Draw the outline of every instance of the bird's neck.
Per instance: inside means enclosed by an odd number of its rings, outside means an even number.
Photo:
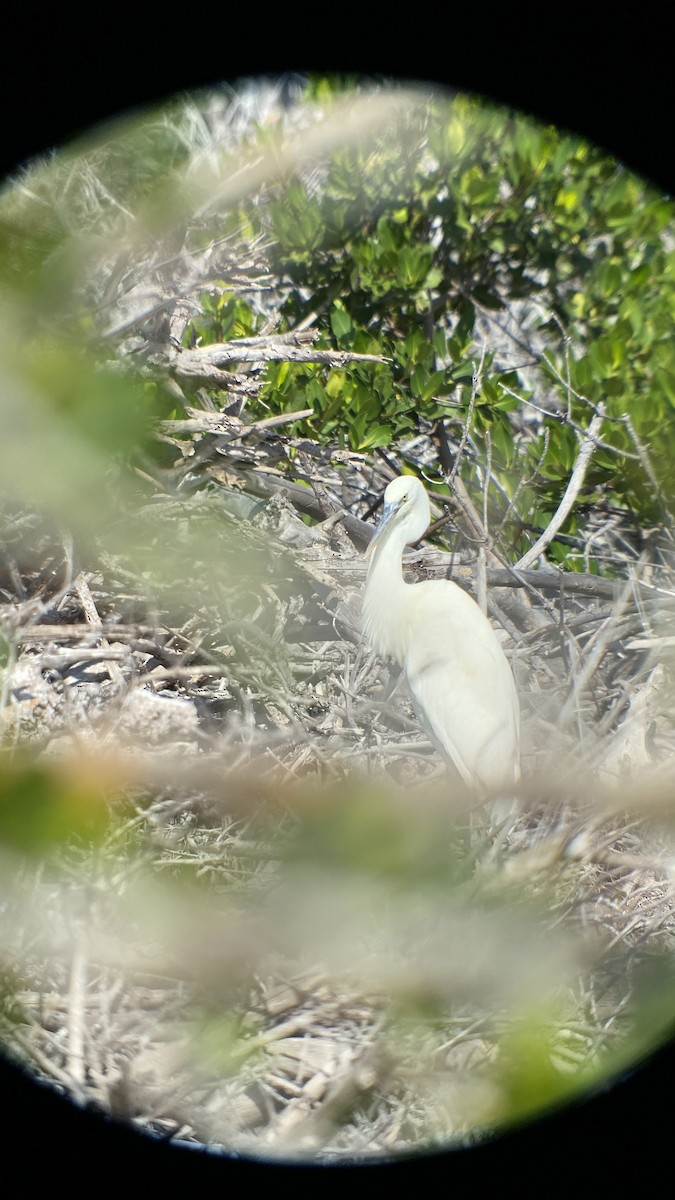
[[[369,565],[365,591],[363,610],[366,636],[379,653],[393,658],[402,666],[405,658],[407,615],[410,600],[409,585],[404,581],[401,563],[405,543],[398,539],[382,540],[374,549]]]

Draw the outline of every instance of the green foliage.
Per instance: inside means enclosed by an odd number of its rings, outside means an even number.
[[[166,185],[173,172],[188,158],[189,149],[170,117],[180,106],[180,101],[140,120],[136,116],[96,130],[80,142],[47,159],[38,160],[22,171],[21,176],[0,188],[0,285],[28,298],[34,313],[41,300],[47,308],[68,296],[68,288],[82,266],[81,253],[95,251],[95,239],[107,234],[112,239],[127,219],[132,219],[142,202],[151,198],[158,212],[169,209],[172,189]]]
[[[512,113],[490,109],[474,98],[459,97],[415,113],[375,144],[344,147],[332,153],[317,178],[293,177],[267,206],[243,209],[250,226],[270,238],[273,264],[285,287],[281,329],[291,329],[315,312],[322,346],[381,355],[383,364],[351,363],[330,369],[307,364],[271,364],[266,373],[265,410],[283,412],[311,404],[315,413],[297,432],[364,452],[395,443],[443,418],[452,441],[466,428],[475,454],[461,466],[466,485],[477,493],[483,478],[474,468],[490,454],[494,478],[505,498],[520,490],[510,527],[513,553],[525,552],[544,513],[556,511],[579,451],[580,439],[599,403],[606,405],[607,419],[580,501],[607,498],[646,523],[660,516],[675,444],[675,253],[665,233],[672,224],[674,207],[598,149]],[[506,361],[527,358],[527,347],[511,342],[498,354],[481,352],[480,322],[502,320],[509,314],[528,323],[521,340],[533,346],[528,373]],[[310,92],[325,103],[348,90],[349,81],[312,80]],[[553,549],[554,557],[575,567],[568,536],[574,532],[570,521]],[[204,341],[215,331],[211,299],[194,328]],[[548,414],[532,420],[522,436],[522,416],[545,399]],[[653,476],[650,480],[638,458],[648,452]]]
[[[223,291],[204,292],[201,297],[201,313],[192,321],[183,339],[187,345],[196,340],[205,345],[227,341],[231,339],[255,336],[261,323],[248,303],[223,285]]]
[[[104,835],[109,825],[109,812],[104,796],[102,779],[83,769],[78,777],[77,768],[61,772],[44,764],[0,762],[0,846],[32,855],[40,855],[79,836],[89,843],[99,841]]]
[[[308,803],[295,828],[287,849],[288,860],[360,880],[389,881],[399,893],[439,887],[444,891],[444,903],[450,902],[454,889],[471,878],[474,864],[469,848],[466,824],[448,806],[440,807],[435,796],[417,796],[415,822],[411,826],[409,805],[391,790],[381,790],[374,786],[349,788],[343,781],[337,789],[324,791],[320,807]]]
[[[565,1017],[553,1004],[549,1010],[522,1016],[502,1037],[498,1062],[498,1073],[501,1090],[502,1118],[508,1123],[516,1122],[562,1102],[595,1082],[598,1071],[587,1067],[570,1072],[561,1058],[561,1049],[564,1053],[564,1036],[560,1035],[565,1026]]]
[[[267,363],[261,397],[249,406],[254,417],[313,407],[314,416],[287,430],[361,453],[400,447],[419,432],[428,434],[441,424],[451,451],[462,445],[461,477],[481,507],[485,464],[489,460],[495,524],[512,502],[503,531],[504,549],[514,557],[525,552],[539,531],[540,520],[559,506],[592,415],[602,403],[607,414],[579,502],[583,508],[608,502],[644,525],[663,518],[675,441],[675,253],[672,242],[674,206],[600,151],[568,135],[468,97],[424,99],[414,95],[371,134],[354,125],[333,147],[297,168],[284,164],[284,130],[262,125],[258,133],[265,169],[254,186],[228,184],[247,173],[234,151],[218,216],[194,219],[194,197],[189,173],[181,175],[191,150],[181,131],[180,108],[140,121],[30,170],[0,197],[0,282],[12,297],[12,320],[28,341],[48,331],[53,355],[64,358],[58,335],[65,334],[68,347],[95,334],[96,314],[83,302],[92,253],[106,273],[117,255],[122,269],[148,233],[169,262],[184,237],[190,253],[235,236],[266,247],[280,333],[309,320],[321,349],[379,356],[381,362]],[[186,347],[259,335],[266,316],[254,295],[222,274],[201,293],[201,304],[184,335]],[[95,440],[115,445],[139,433],[133,411],[140,393],[98,383],[84,414]],[[319,104],[328,119],[362,89],[349,77],[311,78],[304,102]],[[550,553],[570,568],[578,567],[578,511],[568,521]],[[62,393],[56,407],[79,405]]]

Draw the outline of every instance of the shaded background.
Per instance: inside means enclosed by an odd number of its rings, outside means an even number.
[[[473,90],[571,130],[604,147],[629,166],[675,195],[675,154],[672,128],[675,109],[675,77],[666,4],[646,0],[627,17],[611,5],[520,3],[496,13],[492,8],[446,2],[440,16],[433,6],[411,8],[397,16],[385,5],[368,14],[344,4],[312,10],[276,6],[272,11],[205,3],[176,10],[143,0],[120,2],[105,10],[24,0],[3,17],[3,67],[0,77],[0,175],[13,170],[24,159],[62,143],[101,119],[169,97],[177,91],[262,73],[295,70],[364,72],[447,83],[459,90]],[[495,1175],[499,1184],[546,1196],[571,1190],[586,1192],[596,1183],[627,1188],[655,1180],[670,1166],[675,1043],[619,1084],[583,1104],[471,1151],[359,1168],[274,1167],[177,1151],[81,1112],[0,1062],[0,1111],[4,1114],[2,1158],[35,1187],[62,1179],[73,1195],[89,1193],[104,1181],[109,1188],[122,1187],[129,1193],[169,1185],[169,1197],[189,1186],[302,1186],[315,1187],[441,1185],[447,1190],[468,1185],[479,1194]]]

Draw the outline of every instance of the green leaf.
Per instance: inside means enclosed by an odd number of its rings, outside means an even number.
[[[336,302],[331,312],[330,319],[333,332],[338,341],[345,339],[351,335],[353,328],[353,324],[351,318],[341,302]]]

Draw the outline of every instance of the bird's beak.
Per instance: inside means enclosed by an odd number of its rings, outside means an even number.
[[[383,533],[389,526],[391,522],[399,510],[401,504],[391,504],[385,502],[381,519],[379,524],[365,552],[366,556],[370,555]]]

